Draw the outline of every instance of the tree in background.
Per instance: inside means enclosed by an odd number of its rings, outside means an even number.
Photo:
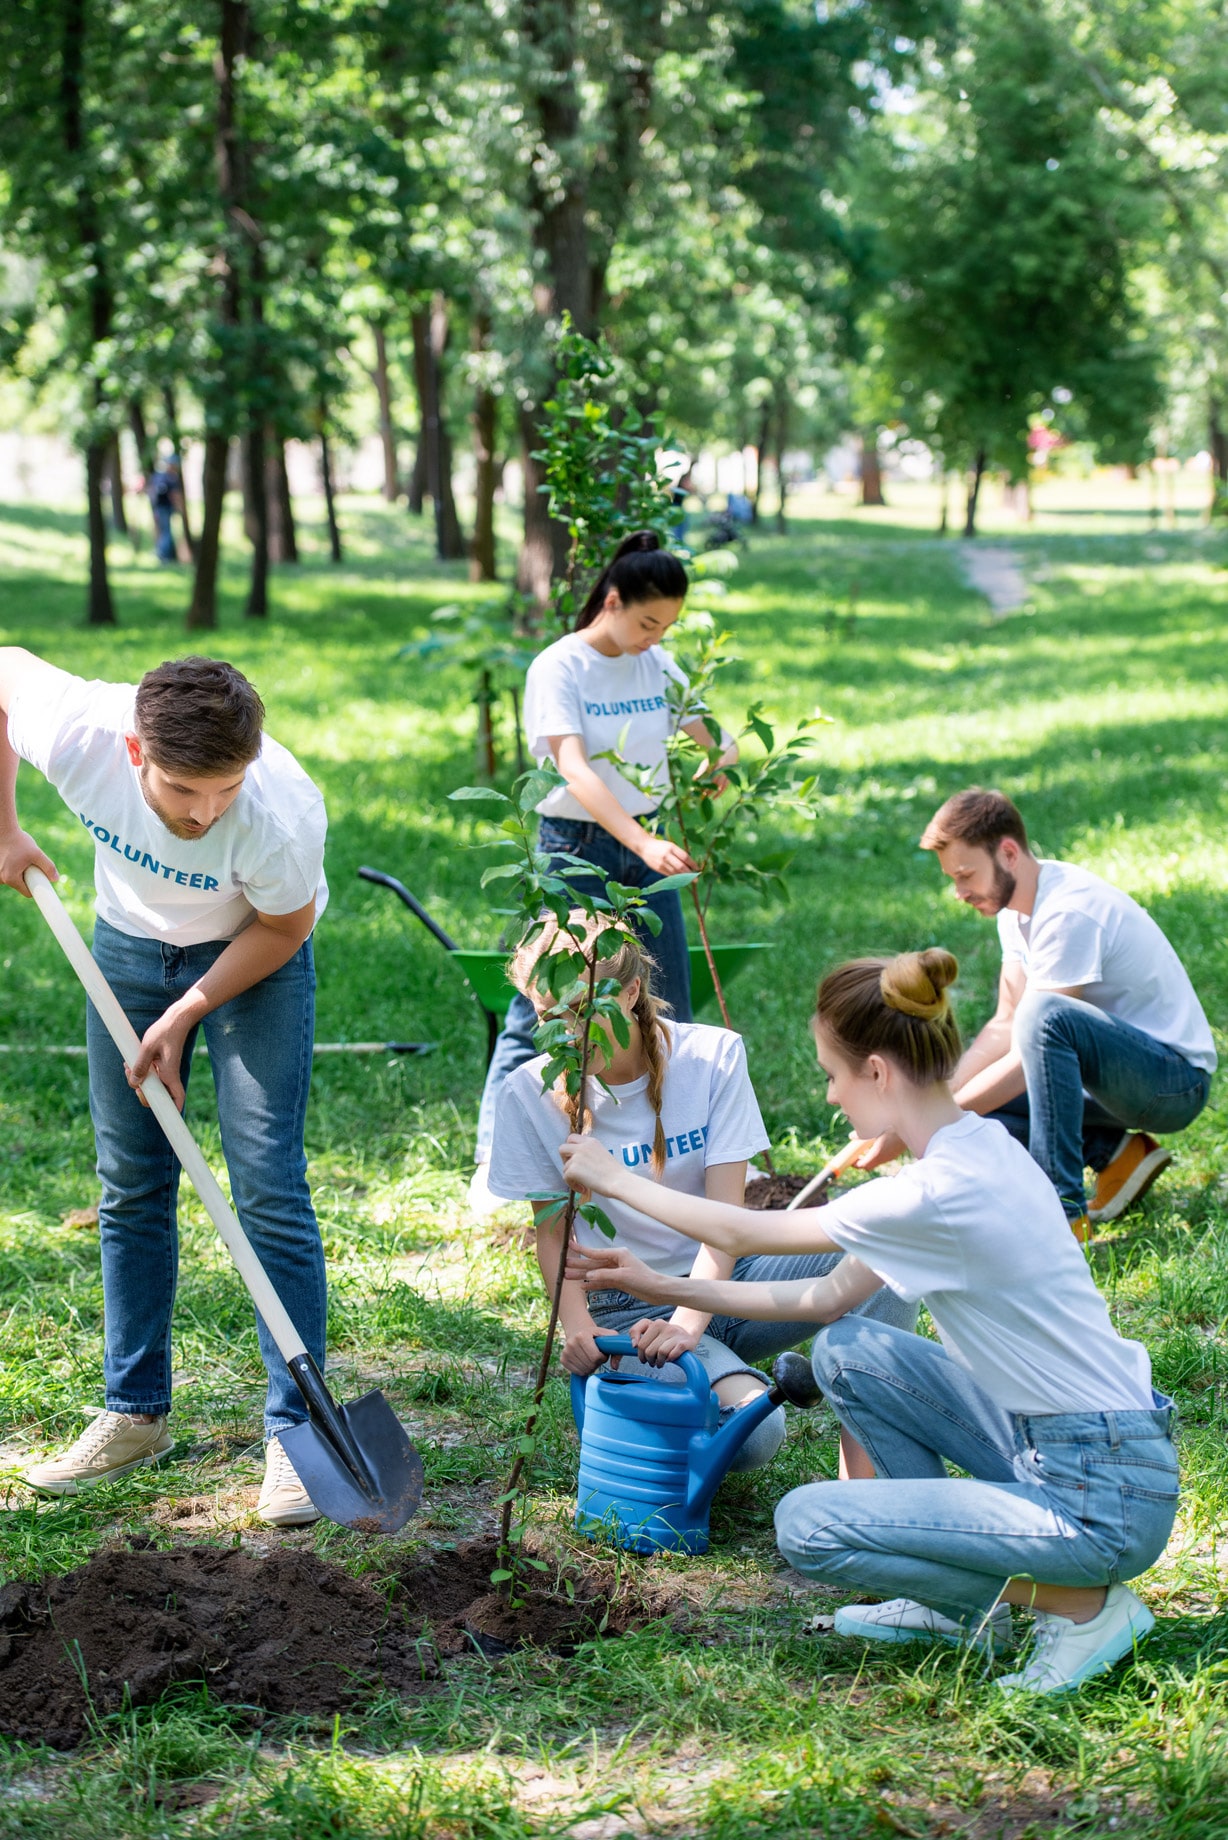
[[[877,198],[891,280],[880,306],[883,361],[908,426],[970,475],[964,532],[974,534],[979,490],[986,468],[999,467],[1015,480],[1025,477],[1031,420],[1057,402],[1071,404],[1069,420],[1110,457],[1142,458],[1161,399],[1158,352],[1132,270],[1155,226],[1154,197],[1127,158],[1119,159],[1120,139],[1090,101],[1069,45],[1042,12],[984,0],[959,57],[942,65],[940,82],[863,177]]]

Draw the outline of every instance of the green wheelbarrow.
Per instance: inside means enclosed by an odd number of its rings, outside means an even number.
[[[516,993],[506,976],[507,951],[460,947],[431,916],[413,894],[399,880],[377,869],[362,865],[357,872],[360,878],[391,890],[439,942],[466,981],[486,1019],[488,1035],[487,1061],[489,1065],[509,1002]],[[715,1000],[715,990],[703,946],[688,946],[691,965],[692,1008],[696,1013]],[[712,954],[723,983],[729,980],[753,955],[768,949],[762,942],[712,945]]]

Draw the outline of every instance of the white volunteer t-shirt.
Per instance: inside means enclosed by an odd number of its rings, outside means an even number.
[[[530,753],[539,761],[550,759],[549,736],[580,735],[594,770],[629,815],[640,816],[654,809],[666,785],[665,744],[673,722],[665,687],[671,680],[685,689],[687,677],[661,646],[612,658],[602,655],[577,632],[549,645],[528,667],[523,714]],[[653,771],[658,796],[646,796],[609,761],[594,759],[595,754],[616,748],[628,762]],[[555,788],[537,807],[540,813],[587,821],[591,816],[566,786]]]
[[[823,1228],[838,1245],[862,1259],[896,1294],[908,1301],[924,1300],[947,1352],[1001,1408],[1011,1412],[1045,1414],[1153,1408],[1149,1356],[1141,1344],[1119,1338],[1049,1179],[999,1122],[969,1113],[934,1134],[922,1158],[896,1175],[865,1183],[822,1209]]]
[[[706,1025],[666,1022],[672,1045],[664,1085],[661,1113],[668,1159],[661,1179],[665,1187],[702,1197],[706,1167],[744,1161],[769,1145],[748,1073],[743,1039],[731,1031]],[[495,1195],[520,1201],[535,1193],[561,1191],[565,1186],[560,1148],[571,1130],[567,1115],[541,1081],[544,1055],[518,1067],[499,1091],[488,1185]],[[594,1136],[625,1166],[649,1177],[655,1118],[647,1097],[647,1076],[605,1092],[595,1086],[592,1110]],[[618,1230],[618,1240],[658,1272],[673,1275],[688,1274],[697,1253],[696,1242],[616,1201],[598,1200]],[[575,1234],[581,1245],[603,1247],[611,1244],[599,1230],[578,1219]]]
[[[1004,907],[997,916],[1003,959],[1022,963],[1029,986],[1039,990],[1079,989],[1083,999],[1175,1050],[1198,1068],[1214,1071],[1217,1059],[1210,1028],[1185,968],[1159,926],[1135,900],[1091,872],[1063,861],[1042,860],[1035,903],[1030,917]]]
[[[232,938],[251,923],[255,910],[272,915],[295,912],[316,896],[318,920],[328,898],[322,863],[327,820],[322,795],[288,751],[266,735],[234,802],[203,837],[184,841],[173,836],[143,798],[138,768],[129,759],[124,734],[134,731],[135,686],[84,680],[56,669],[50,677],[36,672],[13,698],[8,731],[13,749],[47,778],[95,841],[96,913],[119,932],[182,946]]]

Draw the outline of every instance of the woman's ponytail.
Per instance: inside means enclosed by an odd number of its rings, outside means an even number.
[[[642,530],[625,537],[596,581],[577,617],[575,630],[580,631],[592,624],[602,610],[610,589],[616,590],[624,607],[655,599],[682,600],[689,586],[685,568],[677,556],[662,548],[658,534],[651,530]]]

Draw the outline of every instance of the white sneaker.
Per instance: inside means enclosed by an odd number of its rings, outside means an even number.
[[[38,1492],[54,1496],[73,1496],[82,1488],[117,1479],[136,1469],[159,1462],[173,1449],[173,1440],[167,1432],[165,1415],[143,1423],[121,1412],[105,1411],[99,1414],[65,1453],[24,1471],[24,1481]]]
[[[467,1189],[467,1205],[471,1213],[479,1219],[487,1219],[509,1204],[506,1200],[493,1194],[489,1187],[489,1162],[479,1162],[475,1168]]]
[[[1009,1605],[997,1604],[990,1611],[961,1623],[913,1600],[901,1598],[877,1604],[844,1606],[834,1614],[834,1632],[840,1635],[891,1643],[905,1643],[915,1641],[940,1641],[956,1646],[975,1646],[990,1655],[1011,1645],[1013,1636]]]
[[[257,1509],[260,1518],[268,1524],[280,1527],[308,1526],[322,1517],[299,1478],[278,1437],[272,1437],[266,1446],[266,1468]]]
[[[996,1685],[1006,1693],[1056,1694],[1072,1691],[1087,1679],[1110,1670],[1118,1661],[1131,1654],[1154,1626],[1154,1616],[1126,1585],[1110,1586],[1102,1612],[1088,1622],[1076,1625],[1071,1619],[1051,1613],[1035,1612],[1033,1641],[1027,1663],[1019,1672],[998,1678]]]

